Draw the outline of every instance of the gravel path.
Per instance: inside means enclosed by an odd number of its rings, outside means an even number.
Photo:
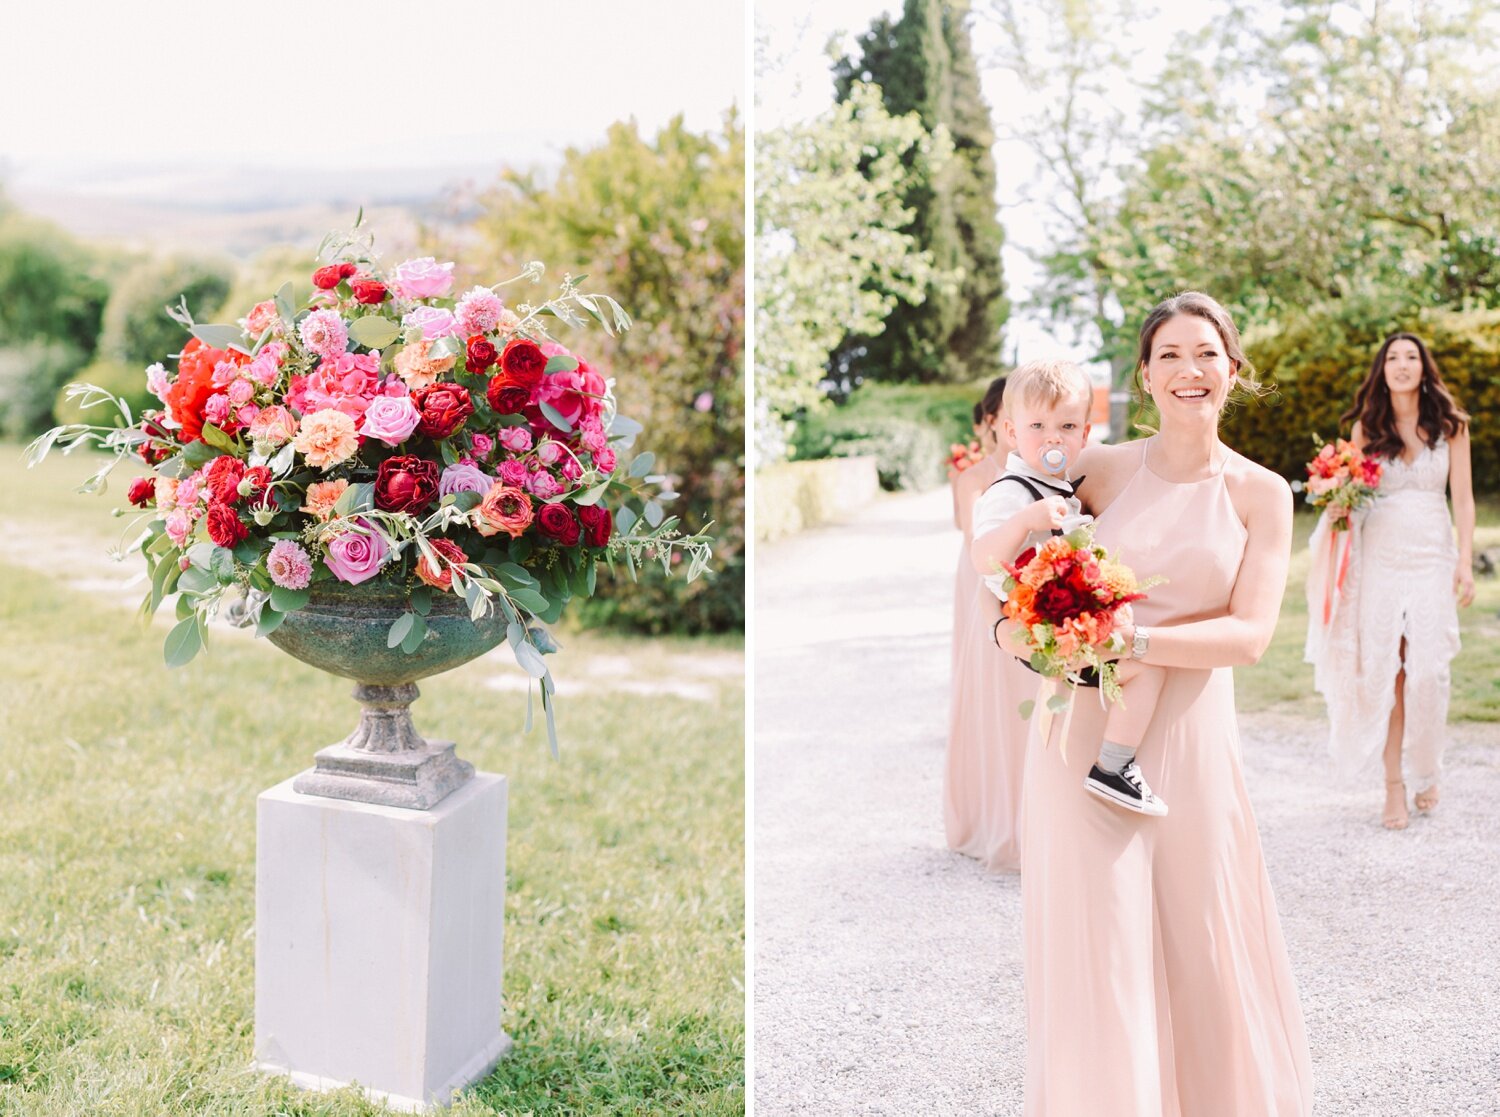
[[[946,491],[883,499],[850,524],[806,534],[757,551],[754,891],[754,1095],[757,1114],[1020,1114],[1025,1040],[1019,938],[1019,877],[990,874],[944,847],[940,800],[952,579],[958,543]],[[1440,812],[1397,834],[1379,828],[1380,785],[1340,788],[1327,773],[1320,722],[1263,714],[1241,719],[1247,773],[1313,1046],[1318,1117],[1500,1117],[1500,730],[1483,724],[1457,727]]]

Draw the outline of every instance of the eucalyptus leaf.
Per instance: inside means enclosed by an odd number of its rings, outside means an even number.
[[[541,679],[547,672],[546,666],[539,652],[528,643],[523,641],[513,647],[516,659],[519,665],[534,679]]]
[[[266,637],[277,629],[285,620],[286,614],[278,611],[269,605],[262,609],[260,617],[256,627],[256,637]]]
[[[196,468],[207,463],[220,455],[220,450],[203,441],[194,441],[183,448],[180,457],[183,462],[188,466]]]
[[[430,614],[432,606],[432,592],[431,587],[424,585],[418,585],[411,590],[410,599],[411,606],[416,613],[424,617]]]
[[[540,593],[533,589],[527,588],[518,588],[510,591],[509,595],[512,601],[534,614],[540,614],[548,608],[548,600]]]
[[[588,565],[587,569],[586,596],[592,596],[596,591],[597,563],[591,561]]]
[[[632,463],[629,472],[629,476],[637,478],[646,476],[651,470],[655,463],[655,454],[646,450],[636,457]]]
[[[526,632],[526,628],[518,622],[512,621],[507,627],[507,641],[513,648],[524,642]]]
[[[211,423],[205,422],[202,426],[202,438],[208,445],[228,454],[235,455],[239,454],[239,448],[234,439]]]
[[[440,359],[446,357],[457,357],[464,353],[464,342],[456,336],[448,336],[434,340],[429,347],[428,354],[428,359]]]
[[[402,645],[409,634],[417,617],[415,613],[409,612],[404,612],[391,624],[387,637],[387,648],[393,648]]]
[[[1035,706],[1035,699],[1024,700],[1019,707],[1020,717],[1024,720],[1029,720],[1032,716]]]
[[[275,305],[285,327],[289,332],[294,327],[295,321],[294,292],[292,283],[288,281],[279,288],[274,297]]]
[[[164,657],[167,668],[177,668],[185,665],[193,659],[202,648],[201,635],[196,615],[191,615],[176,624],[166,638],[164,649]]]
[[[558,759],[559,753],[554,710],[554,702],[545,687],[542,691],[542,701],[546,717],[550,751],[554,759]]]
[[[220,582],[226,584],[233,581],[235,572],[235,557],[231,551],[221,546],[214,546],[210,556],[210,571]]]
[[[413,613],[414,614],[404,614],[411,617],[412,621],[410,630],[401,642],[401,648],[404,653],[409,655],[415,653],[423,642],[428,632],[428,627],[423,618]]]
[[[395,340],[400,335],[400,325],[394,321],[381,315],[367,315],[352,322],[348,331],[350,338],[360,345],[372,350],[381,349]]]
[[[304,608],[310,599],[311,592],[310,588],[292,589],[278,585],[273,587],[270,600],[272,607],[281,612],[291,612]]]
[[[572,432],[574,428],[551,404],[539,401],[538,406],[543,416],[556,428],[565,432]]]
[[[221,324],[199,324],[193,326],[190,332],[207,346],[218,349],[241,348],[245,342],[243,332],[238,326]]]
[[[631,526],[637,521],[638,517],[634,510],[627,506],[622,505],[615,514],[614,521],[616,529],[623,534],[629,532]]]
[[[470,512],[483,501],[483,494],[476,492],[466,491],[453,494],[453,505],[463,512]]]
[[[609,482],[605,481],[587,490],[575,498],[573,502],[580,507],[596,505],[603,496],[609,487]]]
[[[212,574],[195,566],[190,566],[186,571],[182,572],[178,582],[178,588],[180,592],[197,595],[205,594],[217,587],[218,581]]]
[[[545,374],[576,370],[579,366],[579,361],[573,356],[562,354],[558,354],[549,358],[544,368]]]
[[[643,432],[644,428],[640,422],[623,416],[617,415],[610,425],[608,432],[611,438],[637,435]]]
[[[664,517],[664,511],[658,503],[653,500],[646,503],[643,510],[644,517],[648,524],[654,529],[660,525]]]
[[[1054,714],[1061,714],[1066,711],[1071,701],[1071,694],[1067,695],[1054,695],[1048,698],[1046,705],[1048,710]]]

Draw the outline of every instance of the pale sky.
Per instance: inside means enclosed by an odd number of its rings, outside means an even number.
[[[254,4],[175,0],[132,3],[26,2],[6,6],[5,63],[0,70],[0,178],[36,184],[86,167],[203,164],[333,170],[345,165],[414,167],[478,162],[531,164],[570,145],[597,142],[611,122],[633,115],[648,136],[680,112],[695,131],[716,130],[730,105],[747,106],[746,11],[743,0],[570,0],[563,4],[488,0],[426,0],[420,3],[259,0]]]

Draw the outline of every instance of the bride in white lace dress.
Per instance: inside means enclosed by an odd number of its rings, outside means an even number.
[[[1427,347],[1415,335],[1399,333],[1384,341],[1345,421],[1355,419],[1352,438],[1364,452],[1382,458],[1384,470],[1375,504],[1354,517],[1350,567],[1330,625],[1322,624],[1324,594],[1329,592],[1323,563],[1314,560],[1308,586],[1310,620],[1307,653],[1315,669],[1315,684],[1327,703],[1331,725],[1330,750],[1342,775],[1353,776],[1381,753],[1385,768],[1386,800],[1382,821],[1389,830],[1407,827],[1406,779],[1416,784],[1415,808],[1426,813],[1437,805],[1449,699],[1450,663],[1460,648],[1456,603],[1466,605],[1473,600],[1472,549],[1475,515],[1470,468],[1468,418],[1449,394]],[[1314,557],[1326,553],[1329,527],[1325,515],[1310,541]],[[1445,491],[1450,490],[1459,533],[1456,547]]]

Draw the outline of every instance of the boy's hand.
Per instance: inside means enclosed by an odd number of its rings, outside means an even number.
[[[1066,501],[1060,496],[1047,496],[1031,504],[1024,514],[1028,517],[1027,526],[1030,531],[1048,531],[1061,528],[1068,511]]]

